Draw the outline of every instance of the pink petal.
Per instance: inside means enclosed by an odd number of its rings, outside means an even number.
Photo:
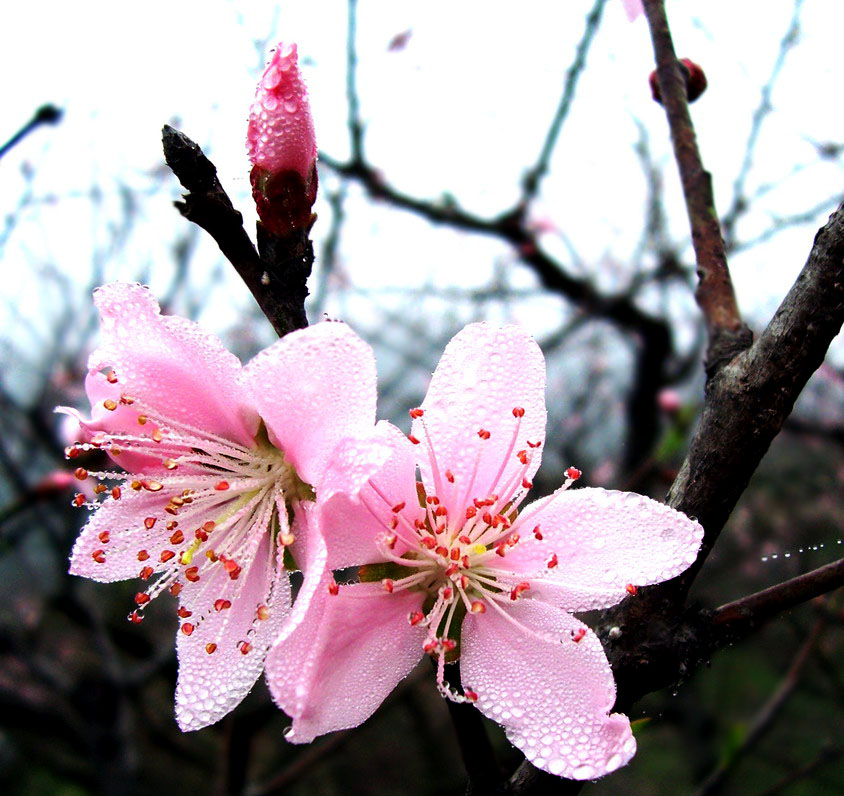
[[[196,730],[214,723],[233,709],[249,692],[262,671],[267,652],[290,613],[290,585],[279,556],[273,554],[269,534],[262,533],[253,549],[254,559],[237,580],[231,580],[222,564],[195,583],[186,582],[180,596],[181,606],[192,613],[179,621],[193,626],[190,636],[181,631],[177,633],[179,672],[176,693],[176,719],[183,731]],[[231,607],[216,609],[216,600],[229,600]],[[262,607],[266,608],[266,619],[260,619],[258,614]],[[209,644],[217,646],[210,652]]]
[[[91,355],[88,365],[90,372],[112,367],[123,390],[156,411],[176,420],[248,446],[252,445],[257,426],[257,417],[245,404],[243,393],[237,381],[241,366],[237,358],[227,351],[218,338],[205,332],[196,324],[183,318],[161,315],[157,301],[147,289],[137,284],[113,283],[97,289],[93,295],[101,316],[101,345]]]
[[[372,714],[392,690],[414,667],[421,657],[425,628],[410,626],[407,614],[420,608],[423,596],[420,592],[385,593],[379,585],[366,583],[342,586],[335,597],[326,590],[331,577],[327,574],[301,625],[285,640],[273,648],[267,660],[267,678],[276,704],[294,720],[286,738],[293,743],[306,743],[327,732],[358,726]]]
[[[640,586],[664,581],[681,573],[695,560],[703,535],[703,527],[682,513],[642,495],[594,488],[559,490],[552,495],[525,507],[514,526],[522,541],[508,552],[503,565],[529,580],[534,593],[566,610],[575,611],[609,607],[627,596],[627,585]],[[543,539],[538,542],[531,532],[538,524]],[[555,554],[557,564],[549,569],[548,563]]]
[[[318,497],[322,503],[321,522],[329,554],[329,567],[334,569],[381,561],[385,558],[379,551],[376,542],[379,536],[390,532],[390,522],[396,515],[391,509],[403,503],[402,514],[411,522],[423,513],[418,506],[415,472],[416,468],[413,447],[404,434],[390,424],[381,421],[369,441],[370,454],[361,454],[363,461],[372,461],[375,454],[382,460],[381,468],[353,489],[347,476],[355,471],[354,458],[339,454],[331,463]],[[399,543],[394,551],[400,555],[407,546]],[[346,486],[345,492],[338,489],[338,481]],[[387,452],[389,459],[383,463],[383,451]]]
[[[148,565],[160,569],[159,554],[166,545],[169,532],[165,533],[160,524],[148,530],[144,524],[144,518],[161,516],[173,492],[169,491],[159,493],[139,492],[125,492],[119,500],[108,498],[103,501],[84,527],[76,541],[70,559],[70,573],[103,582],[108,582],[138,577],[141,568]],[[142,563],[137,557],[140,550],[148,550],[149,558]],[[99,563],[93,556],[98,551],[102,551],[104,563]],[[107,543],[100,537],[107,532]]]
[[[243,370],[243,384],[268,428],[271,440],[282,449],[302,479],[315,486],[319,484],[337,446],[344,437],[367,433],[375,423],[376,385],[375,361],[371,348],[343,323],[324,322],[289,334],[259,354]]]
[[[525,449],[532,458],[525,475],[530,480],[540,464],[539,448],[530,448],[526,442],[541,442],[544,438],[546,415],[544,395],[545,385],[544,358],[536,342],[518,326],[493,327],[482,322],[465,327],[447,346],[434,374],[422,408],[425,416],[413,422],[413,435],[421,441],[417,454],[427,493],[437,493],[453,514],[460,515],[474,497],[485,498],[502,492],[508,483],[520,483],[522,466],[516,454]],[[443,485],[442,475],[447,468],[454,475],[454,484]],[[429,456],[432,449],[440,475],[438,480]],[[513,409],[524,409],[524,416],[519,420],[513,415]],[[489,433],[489,439],[481,439],[478,434],[481,429]]]
[[[621,0],[629,20],[629,21],[633,21],[641,14],[643,14],[643,8],[641,0]]]
[[[492,609],[481,615],[468,615],[463,624],[461,667],[464,688],[471,688],[478,693],[477,706],[483,714],[504,726],[508,738],[535,766],[556,775],[574,779],[592,779],[607,774],[628,762],[635,752],[636,746],[627,717],[621,714],[608,714],[615,702],[615,687],[610,667],[597,637],[584,625],[569,614],[537,600],[524,599],[507,608],[508,615],[529,630],[521,629]]]

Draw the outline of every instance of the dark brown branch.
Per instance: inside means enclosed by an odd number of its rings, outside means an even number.
[[[313,250],[305,230],[283,239],[272,235],[259,224],[258,229],[259,254],[243,227],[243,220],[218,180],[216,169],[197,144],[181,132],[165,124],[162,133],[165,161],[188,192],[176,206],[184,217],[201,227],[213,237],[224,255],[236,269],[279,336],[308,325],[303,303],[308,293],[306,282],[313,264]]]
[[[711,616],[713,639],[720,646],[736,641],[772,618],[781,613],[844,585],[844,558],[761,591],[724,605],[715,610]]]
[[[750,343],[749,333],[741,320],[727,265],[724,243],[715,207],[710,174],[703,168],[686,97],[686,86],[675,51],[662,0],[644,0],[643,4],[648,21],[654,50],[660,91],[668,122],[690,223],[699,279],[696,298],[705,318],[710,341],[707,359],[709,368],[715,368],[735,355],[737,346],[745,347]]]

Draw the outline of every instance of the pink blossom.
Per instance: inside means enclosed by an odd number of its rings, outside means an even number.
[[[640,15],[644,13],[642,4],[642,0],[621,0],[624,8],[630,22],[632,22]]]
[[[627,716],[610,712],[616,699],[612,672],[597,636],[571,613],[612,606],[642,586],[676,576],[694,561],[703,534],[700,526],[681,513],[640,495],[589,488],[566,491],[581,473],[569,467],[562,489],[517,511],[540,463],[546,421],[544,360],[537,344],[518,328],[470,324],[445,349],[423,405],[414,411],[410,437],[382,423],[379,436],[393,450],[389,460],[354,499],[338,494],[314,513],[326,539],[330,567],[360,566],[360,583],[338,584],[327,571],[301,625],[284,634],[267,659],[267,677],[276,702],[293,720],[287,739],[301,744],[329,731],[356,726],[365,720],[426,652],[438,661],[437,687],[447,699],[472,702],[487,716],[504,725],[508,738],[537,766],[556,775],[579,779],[599,778],[626,763],[636,751]],[[462,694],[444,682],[444,663],[460,655]],[[301,662],[295,670],[284,663],[293,657]]]
[[[296,45],[279,43],[257,87],[255,100],[251,108],[247,131],[247,147],[253,167],[250,177],[260,220],[275,235],[283,235],[295,228],[308,228],[310,220],[310,209],[316,197],[318,183],[316,166],[317,148],[307,92],[298,67]]]
[[[85,462],[87,450],[105,451],[123,470],[75,471],[78,479],[93,484],[101,502],[88,505],[94,512],[74,544],[70,572],[104,582],[139,577],[144,581],[129,619],[138,623],[150,601],[165,590],[179,597],[177,720],[183,730],[197,729],[217,721],[239,703],[260,675],[268,649],[284,625],[295,626],[303,615],[325,568],[326,550],[319,534],[311,530],[315,492],[356,491],[384,461],[388,451],[377,443],[366,446],[354,435],[371,435],[375,417],[375,366],[370,348],[342,323],[323,323],[286,335],[244,366],[218,340],[187,319],[161,315],[155,297],[140,285],[115,283],[94,292],[101,319],[101,344],[89,359],[86,386],[92,409],[90,420],[67,408],[80,422],[84,441],[72,444],[65,452],[75,463]],[[284,562],[291,557],[306,574],[294,607]],[[339,474],[329,466],[349,447],[357,449],[356,467]]]

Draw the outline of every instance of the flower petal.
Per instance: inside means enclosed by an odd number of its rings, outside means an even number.
[[[108,498],[102,502],[87,523],[76,540],[70,559],[70,573],[102,582],[109,582],[137,577],[142,567],[149,565],[156,569],[162,568],[159,562],[160,552],[167,543],[167,536],[161,527],[146,528],[143,520],[147,517],[157,517],[162,515],[172,493],[127,492],[118,500]],[[149,556],[143,564],[138,557],[139,551],[147,550]],[[100,550],[103,555],[94,555]]]
[[[422,596],[419,592],[386,593],[376,584],[357,584],[341,586],[337,595],[331,596],[326,589],[332,578],[327,573],[303,622],[288,638],[274,647],[267,660],[267,678],[275,701],[294,721],[285,737],[293,743],[307,743],[323,733],[358,726],[372,714],[392,690],[414,667],[421,657],[425,628],[410,626],[407,616],[421,606]]]
[[[627,717],[621,714],[608,714],[615,702],[615,688],[611,670],[599,640],[587,627],[566,612],[536,600],[525,599],[508,608],[508,616],[530,630],[520,629],[495,610],[479,615],[468,615],[463,624],[461,666],[463,688],[471,688],[478,693],[477,707],[484,715],[504,726],[508,738],[536,766],[555,775],[575,779],[592,779],[607,774],[628,762],[635,752],[636,746]]]
[[[412,434],[421,441],[418,454],[422,476],[428,494],[438,494],[454,516],[461,515],[473,497],[485,498],[494,493],[500,494],[509,483],[518,488],[523,467],[516,454],[525,449],[532,460],[523,475],[530,479],[540,465],[539,447],[531,448],[526,444],[543,442],[546,421],[544,358],[536,342],[518,326],[493,327],[484,323],[476,323],[466,327],[452,339],[446,348],[434,374],[423,405],[424,416],[414,421]],[[454,475],[454,484],[442,485],[442,475],[447,468]],[[524,417],[515,418],[513,409],[524,409]],[[477,433],[482,430],[489,433],[489,438],[483,440]],[[431,450],[436,459],[437,474],[432,463]]]
[[[240,361],[226,350],[218,338],[205,332],[194,322],[175,316],[161,316],[157,301],[147,289],[137,284],[113,283],[97,289],[93,295],[101,316],[101,344],[90,356],[88,366],[91,372],[107,367],[113,368],[124,391],[167,417],[221,436],[248,446],[252,445],[258,418],[246,405],[237,377],[241,369]]]
[[[370,451],[360,455],[363,461],[374,462],[377,455],[382,461],[381,468],[353,489],[349,473],[355,473],[358,443],[350,444],[332,460],[318,497],[321,501],[325,499],[322,510],[321,523],[329,553],[329,568],[336,569],[384,560],[376,544],[379,535],[388,533],[391,520],[396,514],[391,509],[403,503],[402,516],[412,522],[418,516],[422,516],[416,492],[415,462],[413,447],[404,434],[392,425],[381,421],[368,441]],[[395,551],[399,556],[407,546],[399,542]],[[341,483],[346,486],[345,492],[338,488]],[[383,462],[385,450],[389,458]]]
[[[197,581],[185,585],[180,597],[181,606],[192,613],[183,620],[192,627],[189,635],[182,631],[177,634],[179,672],[176,693],[176,719],[183,731],[196,730],[214,723],[233,709],[249,692],[262,671],[267,651],[278,634],[290,612],[290,585],[279,555],[273,554],[270,536],[263,532],[254,548],[254,559],[237,580],[231,580],[222,564]],[[226,600],[231,605],[224,607],[218,600]]]
[[[664,581],[681,573],[695,560],[703,535],[703,528],[684,514],[654,500],[637,494],[593,488],[557,490],[557,492],[524,508],[514,526],[522,541],[507,554],[503,566],[510,568],[522,579],[530,580],[534,593],[566,610],[575,611],[609,607],[627,596],[627,585],[639,586]],[[537,541],[531,532],[536,526],[540,527],[542,541]],[[557,565],[547,567],[553,555]]]
[[[346,325],[338,322],[323,322],[289,334],[259,354],[244,368],[242,382],[267,426],[272,440],[285,454],[303,480],[317,487],[339,441],[346,437],[368,432],[375,423],[376,393],[375,361],[371,348]]]

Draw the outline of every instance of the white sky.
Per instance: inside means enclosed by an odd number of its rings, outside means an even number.
[[[82,285],[90,278],[93,252],[106,246],[121,217],[119,185],[153,191],[161,161],[159,126],[173,120],[211,154],[232,197],[248,217],[248,167],[244,145],[246,117],[262,62],[254,41],[296,40],[309,86],[320,147],[337,158],[347,154],[344,84],[346,4],[343,0],[316,2],[150,2],[139,4],[100,2],[15,4],[0,32],[3,113],[0,140],[6,140],[42,102],[52,101],[67,111],[59,128],[43,128],[0,161],[0,219],[14,210],[24,188],[21,166],[33,168],[35,204],[21,213],[4,249],[3,317],[36,316],[49,312],[34,265],[50,265]],[[447,190],[464,207],[482,214],[499,212],[514,200],[520,176],[539,151],[591,2],[547,0],[525,2],[360,0],[359,9],[359,82],[369,158],[397,188],[422,197],[437,197]],[[685,239],[686,222],[661,110],[650,99],[646,82],[653,60],[644,19],[629,24],[619,1],[611,0],[534,215],[560,226],[583,261],[582,270],[607,287],[618,285],[642,231],[644,180],[633,149],[637,118],[649,129],[651,147],[664,169],[674,236]],[[738,228],[744,239],[764,230],[774,217],[802,212],[844,188],[840,163],[820,160],[812,141],[842,141],[841,107],[833,88],[844,82],[839,54],[844,5],[809,1],[803,8],[801,42],[791,53],[773,96],[773,112],[764,129],[748,187],[772,186]],[[754,110],[793,11],[792,0],[676,2],[667,4],[678,51],[704,65],[711,87],[693,109],[704,161],[714,176],[718,206],[726,210]],[[353,191],[341,250],[345,270],[358,287],[477,286],[487,283],[494,262],[512,262],[512,252],[488,240],[462,237],[358,199]],[[741,307],[757,326],[765,320],[799,272],[822,217],[731,260]],[[179,189],[173,180],[148,200],[142,199],[136,227],[115,257],[104,257],[104,279],[133,278],[146,267],[152,288],[168,285],[173,242],[188,226],[169,205]],[[221,331],[235,322],[248,294],[232,274],[203,320]],[[537,334],[555,325],[560,312],[557,300],[546,299],[511,312]],[[367,299],[328,307],[366,328]],[[195,258],[210,267],[220,261],[216,247],[203,236]],[[389,40],[408,28],[413,33],[404,51],[388,52]],[[673,310],[679,317],[695,317],[692,298],[680,296]],[[529,287],[536,283],[519,265],[510,273],[509,283]],[[326,233],[330,210],[320,203],[316,239]],[[543,243],[570,263],[563,243],[548,235]],[[324,190],[337,186],[327,171],[321,171]],[[103,194],[98,204],[87,199],[93,185]]]

